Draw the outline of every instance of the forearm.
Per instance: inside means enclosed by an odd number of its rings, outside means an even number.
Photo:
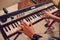
[[[53,19],[58,22],[60,22],[60,18],[54,15],[50,15],[51,17],[51,19]]]

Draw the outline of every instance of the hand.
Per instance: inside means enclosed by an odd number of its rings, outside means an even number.
[[[45,18],[50,19],[52,14],[44,10],[42,12],[43,15],[42,18],[47,19]]]
[[[30,21],[30,26],[25,23],[24,20],[20,23],[22,24],[19,24],[19,28],[20,27],[24,30],[22,32],[26,35],[31,38],[35,33],[34,34],[34,30],[32,26],[32,23]],[[20,32],[20,30],[17,31]]]

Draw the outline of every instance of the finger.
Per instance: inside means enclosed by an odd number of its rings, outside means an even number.
[[[45,14],[45,10],[44,10],[42,11],[41,11],[43,15]]]
[[[45,10],[42,11],[43,14],[48,13],[50,13]]]
[[[24,26],[20,24],[19,27],[22,27],[20,28],[24,29]]]
[[[21,32],[24,31],[18,28],[16,31],[19,32]]]
[[[32,23],[31,20],[29,26],[32,26]]]
[[[23,20],[22,23],[22,25],[27,26],[28,26],[26,22]]]
[[[45,18],[44,14],[42,17],[41,15],[41,18]]]

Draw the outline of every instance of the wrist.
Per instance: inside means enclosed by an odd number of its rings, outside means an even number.
[[[43,37],[37,34],[33,34],[35,35],[32,35],[31,40],[38,40]]]

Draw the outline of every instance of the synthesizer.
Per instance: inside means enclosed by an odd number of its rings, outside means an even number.
[[[20,22],[24,19],[25,22],[29,25],[30,20],[31,21],[33,25],[38,22],[44,19],[41,18],[42,14],[42,12],[40,11],[46,10],[47,12],[54,13],[58,11],[58,8],[54,6],[56,5],[52,4],[54,3],[48,2],[47,3],[37,4],[33,6],[28,7],[17,11],[9,13],[10,14],[0,16],[0,21],[3,21],[2,20],[7,18],[7,19],[13,16],[15,16],[19,14],[19,15],[22,14],[26,14],[18,18],[11,21],[6,22],[2,23],[4,22],[1,22],[0,29],[1,32],[5,40],[10,40],[7,38],[9,38],[19,32],[17,32],[18,28],[18,24],[20,24]]]

